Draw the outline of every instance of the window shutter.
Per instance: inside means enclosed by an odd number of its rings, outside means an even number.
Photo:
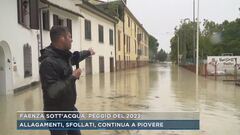
[[[29,5],[30,9],[30,28],[35,29],[39,29],[39,15],[38,4],[38,0],[29,0],[30,7]]]
[[[25,44],[23,48],[24,58],[23,57],[24,63],[24,78],[31,76],[32,76],[32,59],[31,46],[30,46],[27,44]]]
[[[113,45],[113,30],[111,28],[109,31],[109,41],[110,45]]]
[[[59,25],[58,20],[58,16],[54,14],[53,17],[53,24],[54,26]]]
[[[43,11],[43,16],[42,14],[43,20],[43,29],[46,30],[50,30],[49,17],[49,11],[47,10],[48,11]]]
[[[87,20],[85,20],[85,39],[87,39],[91,40],[91,21]]]
[[[101,29],[99,24],[98,29],[99,42],[101,42]]]
[[[89,21],[88,28],[88,32],[90,40],[91,38],[91,21]]]
[[[85,23],[85,30],[84,28],[85,32],[85,39],[87,39],[87,21],[85,19],[84,23],[85,21],[84,25]]]
[[[21,24],[22,23],[21,19],[22,21],[22,14],[21,10],[22,12],[21,4],[21,0],[17,0],[17,7],[18,13],[17,11],[18,15],[18,23]]]
[[[72,21],[69,19],[67,19],[67,26],[71,34],[72,34]]]
[[[89,27],[88,22],[89,21],[85,20],[85,39],[89,39],[89,34],[88,36],[89,32],[88,34],[89,30]]]

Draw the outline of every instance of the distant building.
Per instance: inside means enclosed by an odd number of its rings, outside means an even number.
[[[137,67],[139,66],[143,66],[147,64],[149,60],[149,56],[148,49],[149,51],[148,38],[148,34],[147,32],[142,25],[131,12],[127,7],[126,2],[126,0],[115,0],[117,1],[103,2],[94,2],[98,8],[115,17],[119,20],[117,25],[116,26],[116,62],[117,70],[118,70]]]

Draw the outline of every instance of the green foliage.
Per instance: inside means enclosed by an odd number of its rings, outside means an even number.
[[[185,61],[193,62],[193,58],[195,54],[194,53],[194,40],[193,35],[195,31],[196,31],[194,26],[197,24],[192,22],[185,23],[187,22],[183,22],[178,29],[176,27],[175,32],[175,36],[171,39],[170,44],[171,42],[171,60],[177,62],[178,43],[179,41],[179,53],[182,57],[181,56],[182,61],[187,62]]]
[[[158,48],[159,44],[157,39],[151,35],[149,35],[149,56],[151,61],[154,61],[156,59],[157,53]]]
[[[218,56],[223,54],[224,53],[233,53],[233,55],[240,55],[240,18],[230,22],[226,21],[225,20],[222,24],[218,24],[212,21],[206,20],[204,20],[203,25],[204,29],[200,32],[199,47],[199,54],[200,58],[204,59],[208,56]],[[193,46],[193,38],[189,35],[193,34],[192,32],[187,30],[188,29],[194,26],[195,25],[191,22],[192,23],[183,23],[180,28],[175,30],[175,35],[171,40],[171,60],[176,62],[177,58],[177,35],[179,35],[180,41],[180,52],[183,56],[182,60],[188,60],[192,58],[193,58],[193,49],[195,49],[190,47]],[[187,37],[182,36],[187,34]]]
[[[160,50],[157,54],[157,60],[162,61],[166,61],[167,57],[167,53],[162,49],[160,49]]]

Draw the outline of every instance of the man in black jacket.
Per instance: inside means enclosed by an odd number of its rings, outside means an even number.
[[[73,59],[72,54],[69,50],[71,49],[71,45],[72,41],[71,34],[66,27],[60,26],[53,26],[50,31],[51,45],[40,51],[42,56],[38,59],[41,63],[40,68],[40,77],[42,86],[43,94],[44,107],[44,111],[78,111],[75,107],[76,97],[76,90],[75,81],[80,77],[82,70],[79,68],[73,71],[72,66]],[[83,60],[89,56],[94,55],[95,53],[92,48],[88,50],[79,52],[79,56],[78,60]],[[52,135],[59,135],[74,134],[79,135],[81,131],[62,131],[50,130]]]

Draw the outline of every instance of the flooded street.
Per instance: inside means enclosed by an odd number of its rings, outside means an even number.
[[[81,77],[77,83],[78,96],[76,105],[79,111],[143,111],[176,112],[191,111],[189,112],[200,111],[200,131],[118,131],[82,131],[83,134],[149,134],[176,135],[180,134],[199,135],[239,135],[240,131],[240,88],[232,84],[221,81],[215,81],[211,79],[199,77],[198,86],[196,85],[195,74],[184,69],[168,63],[163,63],[161,64],[156,64],[134,70],[130,70],[113,73],[99,74],[91,76]],[[25,91],[9,96],[0,96],[0,115],[1,135],[26,134],[49,134],[49,131],[16,131],[16,111],[42,111],[42,95],[40,86],[39,85]]]

